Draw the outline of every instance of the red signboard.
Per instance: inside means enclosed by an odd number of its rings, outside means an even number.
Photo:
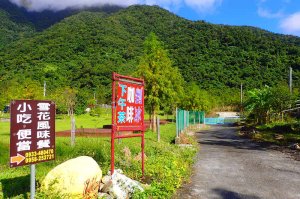
[[[22,166],[25,165],[34,164],[51,160],[55,160],[55,106],[54,102],[50,101],[22,100],[13,100],[10,105],[11,111],[11,125],[10,130],[11,134],[10,139],[10,167]]]
[[[143,130],[144,110],[144,87],[142,84],[138,84],[138,82],[125,82],[121,80],[117,82],[116,110],[116,118],[115,118],[117,130]]]
[[[113,175],[114,169],[114,139],[124,138],[141,137],[142,157],[142,172],[144,175],[144,129],[145,131],[144,122],[144,80],[136,78],[120,75],[113,72],[112,97],[112,122],[111,145],[111,172]],[[138,132],[133,134],[125,135],[120,135],[116,133],[122,131],[133,131]]]

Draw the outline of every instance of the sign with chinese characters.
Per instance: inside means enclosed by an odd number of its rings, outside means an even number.
[[[120,81],[119,80],[117,85],[116,108],[116,120],[117,129],[121,127],[125,127],[130,128],[131,126],[131,130],[142,130],[141,127],[143,126],[144,112],[144,89],[143,85],[136,84],[128,82]]]
[[[117,139],[140,137],[141,138],[142,168],[142,173],[144,177],[144,147],[145,143],[144,134],[145,129],[144,124],[144,81],[145,80],[113,73],[112,80],[112,121],[111,144],[111,174],[115,173],[114,172],[114,168],[115,158],[114,154],[115,146],[114,140]],[[124,135],[118,133],[122,131],[131,131],[132,133]]]
[[[55,106],[54,102],[50,101],[22,100],[15,100],[11,102],[11,121],[10,134],[11,132],[10,141],[10,167],[22,166],[25,165],[34,164],[51,160],[55,160]]]

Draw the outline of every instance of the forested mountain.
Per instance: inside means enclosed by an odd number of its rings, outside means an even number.
[[[52,26],[28,38],[22,38],[4,47],[0,53],[0,75],[2,84],[8,80],[29,78],[40,82],[47,81],[50,89],[63,86],[69,86],[94,90],[110,85],[111,72],[115,71],[125,74],[130,74],[134,72],[143,50],[142,45],[145,38],[150,32],[154,32],[164,44],[169,53],[170,57],[178,68],[187,82],[196,82],[201,88],[216,92],[224,92],[230,88],[238,89],[242,82],[247,89],[268,85],[272,86],[282,82],[287,82],[289,66],[294,68],[294,85],[299,88],[300,66],[300,38],[296,37],[276,34],[252,27],[247,27],[216,25],[200,21],[193,22],[179,17],[165,10],[155,6],[132,6],[112,13],[84,11],[66,18]]]
[[[100,12],[111,13],[116,12],[122,8],[118,6],[112,6],[108,5],[99,8],[93,7],[78,9],[68,9],[57,11],[45,10],[41,12],[31,12],[26,10],[25,8],[19,7],[8,0],[0,0],[0,48],[9,43],[18,39],[30,36],[36,31],[40,32],[59,22],[65,18],[73,15],[85,10],[93,12]]]
[[[10,14],[4,10],[0,8],[0,49],[11,42],[15,41],[19,39],[31,36],[34,32],[34,28],[32,24],[29,22],[14,20]]]

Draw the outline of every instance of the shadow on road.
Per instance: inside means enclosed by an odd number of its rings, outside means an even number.
[[[260,199],[259,197],[251,195],[242,194],[231,191],[225,189],[219,188],[215,188],[217,189],[213,189],[213,193],[214,192],[219,195],[222,199]]]
[[[198,136],[198,142],[202,145],[216,145],[220,146],[233,147],[238,149],[259,150],[267,150],[269,147],[269,145],[261,143],[256,143],[252,141],[249,139],[240,137],[236,134],[232,134],[232,129],[237,129],[236,127],[232,127],[226,126],[225,130],[221,131],[218,130],[218,127],[211,130],[204,131],[200,133],[196,133],[196,136]],[[228,132],[226,130],[227,128]],[[201,135],[201,140],[200,138]]]

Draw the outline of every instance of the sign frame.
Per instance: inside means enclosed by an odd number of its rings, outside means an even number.
[[[142,175],[144,178],[144,150],[145,142],[144,135],[145,131],[144,118],[144,99],[145,85],[144,80],[132,77],[121,75],[114,72],[113,71],[112,78],[112,119],[111,142],[111,175],[113,175],[114,171],[115,155],[114,157],[115,145],[115,139],[141,137],[142,171]],[[121,95],[120,90],[120,82],[124,85],[129,86],[133,88],[142,90],[142,98],[139,100],[138,105],[133,103],[135,102],[129,103],[132,107],[136,107],[141,108],[140,118],[134,122],[132,117],[127,124],[126,120],[122,123],[123,122],[117,121],[119,116],[120,118],[120,113],[118,116],[117,110],[120,110],[120,106],[123,109],[127,105],[122,106],[117,98]],[[132,131],[139,132],[134,134],[124,135],[118,135],[122,131]],[[132,125],[128,123],[133,123]]]
[[[11,109],[10,117],[10,167],[16,167],[20,166],[37,164],[37,163],[55,160],[55,104],[53,101],[45,100],[12,100],[10,105]]]

